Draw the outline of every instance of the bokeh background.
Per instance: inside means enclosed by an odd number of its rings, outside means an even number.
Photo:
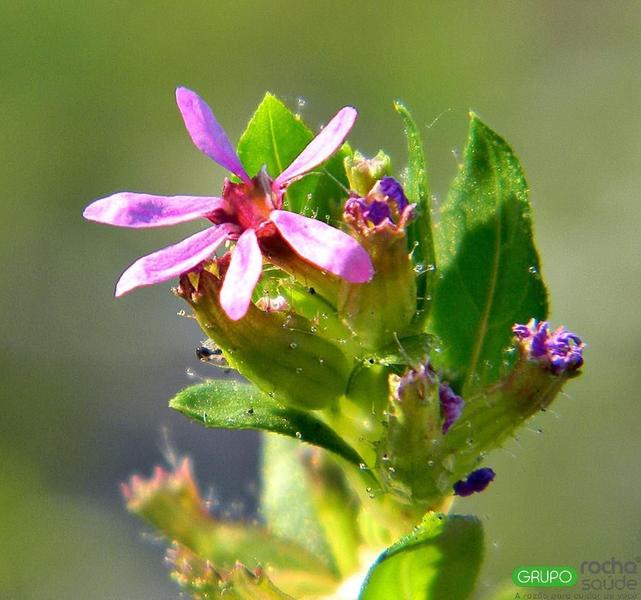
[[[80,211],[87,202],[118,190],[206,194],[217,193],[224,173],[191,146],[173,101],[174,88],[182,83],[206,97],[235,141],[266,89],[280,95],[315,128],[346,103],[358,106],[361,116],[350,140],[367,154],[384,146],[400,171],[405,162],[404,139],[391,100],[401,97],[413,111],[425,136],[434,193],[443,199],[465,139],[467,109],[472,108],[511,142],[524,164],[532,190],[539,247],[552,301],[552,322],[570,326],[588,341],[586,373],[515,441],[489,458],[499,477],[486,493],[458,503],[458,511],[478,513],[484,520],[489,543],[481,586],[492,588],[520,564],[575,564],[585,560],[627,559],[641,554],[640,325],[641,5],[633,1],[408,2],[201,1],[0,1],[0,145],[2,288],[0,302],[2,397],[0,416],[0,598],[170,599],[179,596],[162,565],[162,545],[124,511],[117,485],[134,471],[148,472],[169,450],[193,455],[199,480],[226,511],[252,515],[256,502],[257,439],[254,434],[204,431],[166,408],[169,396],[208,373],[192,356],[200,335],[193,321],[176,315],[182,307],[167,285],[144,289],[117,301],[111,295],[120,271],[137,257],[190,233],[194,229],[130,232],[83,222]]]

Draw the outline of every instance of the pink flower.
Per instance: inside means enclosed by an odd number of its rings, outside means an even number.
[[[163,282],[194,269],[213,254],[226,239],[236,241],[220,295],[221,305],[231,319],[238,320],[244,316],[250,304],[253,291],[262,272],[263,240],[278,234],[297,255],[321,269],[354,283],[368,282],[373,275],[373,267],[367,252],[349,235],[320,221],[282,210],[283,195],[289,185],[329,158],[341,145],[355,122],[357,111],[351,107],[341,109],[290,165],[273,180],[264,170],[251,179],[245,171],[228,138],[209,107],[195,92],[181,87],[176,90],[177,103],[191,139],[200,151],[241,179],[240,184],[225,180],[222,197],[182,196],[167,197],[129,192],[121,192],[93,202],[83,212],[86,219],[117,226],[136,228],[167,226],[202,218],[207,219],[214,225],[176,244],[140,258],[123,273],[116,286],[117,297],[139,287]]]

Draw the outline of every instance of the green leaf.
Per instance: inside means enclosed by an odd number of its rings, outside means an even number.
[[[295,438],[301,441],[318,446],[335,453],[356,466],[362,463],[362,459],[356,451],[342,440],[333,430],[309,413],[296,409],[279,405],[268,395],[247,384],[226,380],[213,380],[206,383],[192,386],[181,391],[169,402],[170,407],[210,428],[264,430]]]
[[[416,366],[424,362],[429,356],[432,349],[437,345],[433,335],[423,333],[417,335],[401,338],[381,350],[377,355],[377,361],[385,365]]]
[[[359,600],[387,600],[391,598],[398,600],[464,600],[470,596],[481,564],[483,536],[480,522],[473,517],[449,516],[430,512],[417,529],[383,552],[371,568],[363,585]]]
[[[302,445],[293,440],[281,436],[265,434],[263,438],[261,468],[261,495],[260,502],[261,512],[269,529],[278,537],[294,541],[321,559],[325,566],[336,572],[335,565],[313,502],[311,489],[306,470],[301,460]]]
[[[239,141],[237,149],[239,157],[250,176],[255,176],[262,167],[266,166],[268,173],[274,178],[285,169],[310,141],[314,137],[312,133],[297,115],[293,114],[281,101],[271,94],[267,93],[255,112]]]
[[[355,572],[359,566],[358,553],[361,542],[358,517],[358,499],[347,483],[340,465],[329,454],[317,449],[310,450],[290,439],[266,433],[263,437],[261,475],[262,482],[260,502],[261,512],[270,530],[279,538],[292,540],[320,558],[324,566],[329,568],[343,579]]]
[[[304,124],[299,115],[294,114],[274,95],[267,93],[251,119],[238,144],[238,154],[247,172],[253,176],[265,165],[271,177],[275,177],[290,164],[314,137],[314,133]],[[328,219],[338,219],[346,193],[347,180],[343,164],[344,158],[352,153],[346,144],[333,157],[300,180],[289,187],[285,197],[286,208],[295,212],[307,214],[323,220]]]
[[[545,318],[547,311],[547,296],[540,274],[539,258],[534,245],[528,189],[520,164],[507,143],[472,113],[467,145],[462,166],[452,185],[437,228],[436,247],[439,275],[432,312],[431,329],[441,338],[443,345],[443,365],[465,396],[496,379],[500,376],[505,350],[512,338],[513,323]]]
[[[435,276],[435,251],[432,233],[431,214],[431,206],[425,158],[421,136],[417,126],[407,108],[401,103],[396,101],[393,106],[402,119],[408,148],[408,161],[407,174],[404,181],[405,192],[410,202],[416,203],[416,218],[407,228],[408,243],[417,272],[417,318],[420,323],[425,323],[428,317]]]
[[[359,513],[360,505],[358,497],[347,481],[344,470],[332,456],[320,450],[304,453],[304,464],[311,498],[317,519],[321,527],[338,571],[343,579],[357,571],[359,566],[359,550],[362,542],[359,524]]]

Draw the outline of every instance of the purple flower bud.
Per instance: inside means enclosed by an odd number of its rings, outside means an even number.
[[[403,376],[399,378],[396,393],[398,400],[402,402],[407,390],[412,390],[420,396],[425,395],[425,390],[420,388],[427,388],[435,385],[437,378],[436,374],[430,362],[428,361],[414,368],[410,368]]]
[[[373,200],[369,204],[365,198],[349,198],[345,206],[345,212],[357,219],[358,218],[371,223],[376,226],[382,224],[386,219],[392,223],[392,216],[388,205],[384,201]]]
[[[403,189],[400,183],[395,178],[388,176],[384,176],[379,183],[380,191],[391,200],[395,201],[399,212],[402,212],[409,203],[406,197]]]
[[[540,359],[546,357],[547,349],[546,345],[548,336],[548,331],[549,327],[547,322],[540,322],[537,328],[533,333],[530,346],[530,356],[535,359]]]
[[[554,374],[571,373],[579,369],[583,363],[582,351],[585,345],[579,336],[569,331],[564,327],[560,327],[550,333],[548,322],[533,319],[527,324],[517,324],[513,326],[513,331],[521,348],[521,352],[529,359],[538,362]]]
[[[525,340],[530,337],[531,333],[530,329],[529,329],[528,325],[522,324],[515,324],[512,329],[516,337],[521,340]]]
[[[379,180],[365,197],[360,197],[355,194],[346,202],[344,212],[345,220],[354,227],[357,232],[366,237],[373,233],[385,231],[394,235],[403,235],[405,226],[414,216],[414,205],[410,205],[400,183],[392,177],[386,176]]]
[[[495,472],[490,468],[485,467],[476,470],[469,474],[466,479],[457,481],[453,486],[454,494],[462,497],[466,497],[484,490],[495,477]]]
[[[442,431],[445,435],[449,429],[458,419],[461,416],[465,403],[462,397],[456,394],[447,383],[441,383],[439,389],[439,396],[441,408],[441,412],[443,419]]]

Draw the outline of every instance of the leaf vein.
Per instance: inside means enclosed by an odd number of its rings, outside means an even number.
[[[277,147],[274,130],[273,120],[271,108],[268,108],[269,129],[272,148],[273,148],[274,154],[276,160],[279,173],[283,171],[282,161]]]
[[[465,392],[473,380],[476,371],[482,348],[485,342],[490,314],[494,303],[499,271],[501,260],[501,245],[502,207],[499,199],[497,205],[495,215],[495,234],[494,254],[490,276],[490,280],[487,293],[486,300],[473,351],[464,386]],[[496,169],[492,169],[495,190],[499,187],[496,175]]]

